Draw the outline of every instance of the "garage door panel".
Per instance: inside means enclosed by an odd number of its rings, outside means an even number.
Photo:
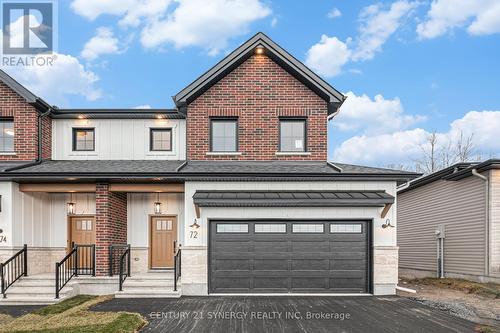
[[[220,228],[223,232],[217,233],[217,222],[210,222],[210,293],[318,293],[345,292],[360,293],[368,292],[368,275],[369,251],[367,231],[369,224],[365,222],[356,222],[357,227],[345,226],[350,223],[330,221],[282,221],[278,222],[234,221],[230,227]],[[293,224],[300,224],[299,230],[304,232],[293,232]],[[249,230],[245,233],[237,233],[225,232],[234,230]],[[238,227],[237,223],[244,223],[246,227]],[[331,224],[341,223],[341,226],[331,227]],[[352,230],[362,232],[352,233],[345,233]],[[331,230],[343,232],[333,234]],[[308,228],[307,223],[315,225]],[[262,225],[255,229],[256,224]]]

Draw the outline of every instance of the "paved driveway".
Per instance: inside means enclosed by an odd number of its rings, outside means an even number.
[[[114,299],[96,306],[91,310],[102,311],[128,311],[141,313],[149,322],[142,332],[247,332],[251,333],[264,332],[403,332],[474,332],[475,325],[468,321],[454,317],[444,312],[430,308],[408,299],[393,296],[389,297],[183,297],[179,299]]]

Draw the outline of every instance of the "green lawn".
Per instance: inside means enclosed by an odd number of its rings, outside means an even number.
[[[92,306],[98,303],[111,299],[111,296],[99,296],[80,295],[56,304],[47,306],[31,313],[9,321],[0,327],[0,332],[24,333],[121,333],[136,332],[147,323],[138,313],[118,312],[96,312],[87,310]]]

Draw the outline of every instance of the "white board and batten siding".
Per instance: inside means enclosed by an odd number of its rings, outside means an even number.
[[[435,231],[439,224],[445,225],[444,260],[446,273],[481,275],[485,274],[486,236],[485,226],[486,220],[486,194],[484,181],[476,177],[470,177],[457,181],[449,181],[439,180],[403,193],[398,195],[398,223],[397,234],[399,249],[399,268],[432,271],[436,271],[437,249]]]
[[[52,124],[52,159],[57,160],[185,160],[185,141],[186,131],[185,120],[181,119],[55,119]],[[73,151],[72,140],[72,128],[95,128],[95,151]],[[164,152],[150,151],[150,128],[172,128],[172,151]]]

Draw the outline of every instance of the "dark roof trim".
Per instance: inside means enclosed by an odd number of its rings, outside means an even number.
[[[167,119],[185,119],[185,115],[176,109],[56,109],[51,113],[51,117],[55,119],[77,119],[82,116],[91,119],[126,119],[130,118],[137,119],[148,119],[161,117]]]
[[[342,104],[346,97],[312,71],[263,33],[259,32],[235,50],[173,97],[174,102],[178,108],[183,108],[194,100],[209,88],[254,54],[256,48],[260,46],[265,48],[265,54],[304,84],[314,91],[328,103],[328,114],[334,114]]]
[[[438,180],[444,180],[455,181],[460,180],[467,177],[472,176],[472,170],[475,169],[479,172],[483,172],[492,169],[500,169],[500,159],[491,159],[481,163],[475,162],[463,162],[455,164],[449,167],[425,176],[416,179],[410,182],[409,186],[403,188],[398,191],[398,194],[400,194],[428,184]]]
[[[194,204],[200,207],[348,207],[384,207],[385,205],[394,203],[394,197],[388,194],[384,191],[196,191],[193,197]]]
[[[0,80],[5,84],[11,89],[23,98],[30,104],[34,106],[39,112],[44,112],[50,109],[50,105],[42,99],[38,97],[14,79],[4,71],[0,69]]]

